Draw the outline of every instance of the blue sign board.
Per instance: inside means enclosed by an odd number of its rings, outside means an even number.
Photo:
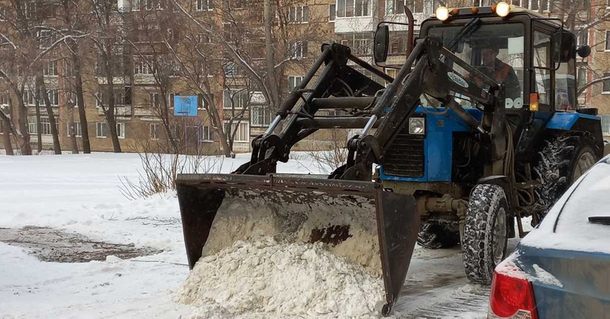
[[[186,116],[197,117],[197,110],[198,96],[180,96],[176,95],[174,98],[174,116]]]

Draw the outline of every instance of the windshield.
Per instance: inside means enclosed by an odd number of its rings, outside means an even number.
[[[523,25],[518,23],[510,24],[487,24],[481,25],[472,32],[466,35],[451,50],[461,59],[474,66],[499,83],[505,83],[506,89],[506,97],[505,104],[507,108],[519,108],[523,107],[524,49],[524,36]],[[444,45],[448,46],[452,39],[456,36],[463,26],[455,26],[440,25],[431,27],[428,31],[428,36],[442,39]],[[452,69],[465,78],[478,84],[482,81],[476,79],[471,79],[467,71],[454,64]],[[470,106],[468,99],[463,98],[458,100],[463,106]]]

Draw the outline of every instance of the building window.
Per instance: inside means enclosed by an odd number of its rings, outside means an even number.
[[[143,58],[141,57],[134,61],[134,74],[141,74],[152,75],[153,71],[150,62],[149,64],[150,57],[145,57]]]
[[[130,93],[130,87],[126,87],[122,89],[118,88],[113,91],[113,97],[115,106],[122,106],[131,104],[131,95],[126,93]],[[100,92],[95,95],[96,99],[96,107],[108,106],[110,101],[104,89],[104,92]]]
[[[36,16],[36,2],[32,1],[28,2],[23,3],[23,12],[26,19],[31,19]]]
[[[57,89],[47,90],[47,94],[49,98],[51,106],[58,106],[58,91]]]
[[[161,106],[162,101],[161,103],[163,97],[161,93],[149,93],[149,97],[150,107],[156,108],[160,108]]]
[[[386,69],[386,74],[387,74],[393,78],[396,78],[397,74],[398,74],[398,70],[396,69],[388,69],[390,68]]]
[[[51,125],[48,117],[40,117],[40,123],[41,135],[52,135],[51,129]],[[36,134],[38,133],[37,128],[37,122],[36,117],[28,117],[28,132],[31,134]],[[56,127],[58,130],[58,126],[56,121]]]
[[[297,41],[299,42],[294,42],[290,44],[290,49],[289,56],[290,56],[295,59],[299,59],[307,56],[307,41]]]
[[[52,46],[52,45],[55,41],[55,35],[52,31],[48,30],[42,30],[38,32],[39,49],[46,49]]]
[[[577,44],[578,46],[583,45],[587,45],[588,43],[588,38],[589,28],[581,28],[577,33],[578,37],[577,38]]]
[[[602,121],[601,120],[602,129],[602,133],[605,135],[610,133],[610,115],[601,115]]]
[[[269,126],[271,122],[273,115],[268,106],[252,106],[251,109],[251,125],[254,126]]]
[[[156,1],[152,0],[143,0],[145,9],[149,11],[153,10],[155,6],[154,3]]]
[[[177,93],[170,93],[169,96],[168,104],[170,109],[173,109],[174,107],[174,102],[176,94]]]
[[[223,109],[240,109],[244,108],[247,104],[249,95],[247,90],[241,90],[237,91],[231,90],[225,90],[223,93]]]
[[[370,39],[354,39],[354,50],[357,56],[358,55],[369,55],[371,54],[372,46],[372,40]]]
[[[198,95],[198,100],[197,109],[200,110],[207,110],[208,102],[208,100],[213,100],[214,96],[213,94],[207,94],[207,99],[201,94]]]
[[[605,94],[610,94],[610,73],[604,73],[603,75],[604,81],[603,79],[602,93]]]
[[[117,137],[123,139],[125,138],[125,127],[126,127],[125,123],[116,123],[116,125]]]
[[[157,124],[150,124],[149,127],[150,135],[150,139],[153,140],[157,140],[159,139],[158,130],[159,125]]]
[[[9,103],[9,94],[7,93],[0,93],[0,106],[7,106]]]
[[[28,133],[31,134],[37,134],[37,122],[35,117],[28,117]]]
[[[372,38],[372,34],[366,33],[352,33],[343,35],[343,39],[341,40],[341,44],[351,46],[351,51],[353,55],[360,56],[370,55],[372,52],[372,46],[373,42]],[[392,41],[390,44],[390,49],[392,49]],[[397,41],[395,38],[393,42]]]
[[[336,4],[332,3],[334,4],[329,4],[329,21],[335,21],[336,17]]]
[[[234,140],[236,142],[249,142],[249,126],[247,122],[241,122],[239,123],[232,123],[232,124],[229,130],[229,123],[224,123],[224,124],[225,131],[228,137],[233,136],[233,132],[235,131]]]
[[[213,141],[212,136],[211,126],[202,125],[201,127],[200,125],[200,130],[199,135],[200,139],[198,139],[202,142],[211,142]]]
[[[213,0],[195,0],[195,5],[196,11],[207,11],[212,10],[212,5],[211,1]]]
[[[6,8],[0,8],[0,22],[6,21],[7,19],[7,17]],[[0,132],[1,134],[1,130]]]
[[[33,90],[29,90],[29,89],[23,91],[23,100],[25,105],[28,106],[35,106],[36,102],[36,96]]]
[[[40,118],[41,124],[41,134],[44,135],[52,135],[51,126],[50,122],[48,117],[42,117]],[[57,123],[56,121],[56,125],[57,127]]]
[[[386,4],[385,13],[387,15],[399,14],[403,13],[401,9],[402,9],[397,0],[386,0]]]
[[[368,16],[370,15],[369,4],[369,0],[337,0],[337,17],[351,17]]]
[[[606,36],[605,51],[610,51],[610,31],[606,31]]]
[[[307,23],[308,21],[308,6],[298,6],[294,7],[290,7],[289,9],[288,22],[297,23]]]
[[[67,77],[71,77],[75,76],[75,72],[73,64],[67,61],[64,61],[62,64],[62,76]]]
[[[205,43],[211,43],[211,39],[207,34],[201,33],[196,35],[196,42],[200,44]]]
[[[289,76],[288,79],[289,92],[290,92],[296,87],[300,85],[303,79],[303,77],[301,76]]]
[[[82,130],[81,123],[79,122],[73,122],[73,126],[71,127],[70,123],[67,123],[67,128],[68,136],[72,136],[73,132],[75,137],[81,137],[82,135]]]
[[[131,0],[131,10],[134,11],[140,11],[140,0]]]
[[[473,0],[473,6],[482,7],[491,5],[489,0]],[[529,0],[513,0],[511,4],[523,7],[527,6],[527,1],[531,1]]]
[[[579,89],[585,86],[587,82],[587,69],[584,67],[582,67],[578,69],[578,80],[577,78],[578,84],[578,88],[576,89]]]
[[[237,75],[237,68],[235,64],[231,62],[225,64],[224,69],[225,76],[229,77],[233,77]]]
[[[58,75],[57,70],[57,60],[51,60],[53,61],[48,61],[44,67],[43,72],[44,75],[47,76],[56,76]]]
[[[97,122],[96,125],[96,137],[99,138],[106,138],[107,135],[106,130],[106,123],[102,122]]]
[[[406,51],[406,36],[399,36],[391,37],[389,50],[389,54],[404,54]]]

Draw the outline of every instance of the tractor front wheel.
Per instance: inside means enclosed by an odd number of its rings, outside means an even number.
[[[466,215],[462,246],[463,252],[463,259],[466,275],[469,280],[476,283],[487,285],[491,284],[494,269],[504,258],[506,253],[508,234],[508,222],[509,210],[505,192],[501,186],[490,184],[479,184],[474,187],[470,195],[469,204]]]

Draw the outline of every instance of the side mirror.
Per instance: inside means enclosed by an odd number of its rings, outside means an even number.
[[[374,38],[374,58],[376,63],[384,63],[387,59],[389,43],[389,25],[379,25],[375,33]]]
[[[554,62],[559,63],[563,62],[567,62],[574,58],[575,58],[576,48],[576,39],[574,35],[563,30],[559,30],[553,34],[552,40],[553,58]]]
[[[585,58],[589,56],[591,53],[591,49],[589,45],[582,45],[577,48],[577,53],[581,58]]]

